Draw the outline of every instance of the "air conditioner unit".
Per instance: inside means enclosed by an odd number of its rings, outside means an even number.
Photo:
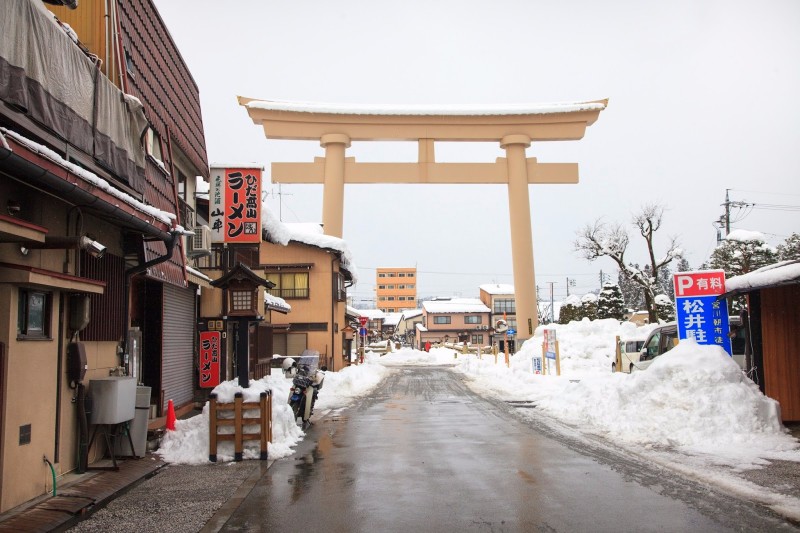
[[[206,225],[202,225],[194,227],[194,235],[189,240],[189,248],[190,256],[195,257],[206,255],[210,255],[211,251],[211,229]]]
[[[487,325],[483,325],[482,328],[484,330],[488,330],[489,328],[489,326]]]

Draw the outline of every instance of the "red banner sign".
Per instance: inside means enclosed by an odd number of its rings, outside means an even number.
[[[675,297],[715,296],[725,293],[725,272],[722,270],[709,270],[707,271],[683,272],[674,274]]]
[[[217,386],[220,382],[221,342],[221,331],[206,331],[200,332],[199,353],[200,381],[199,386],[202,388],[212,388]]]
[[[210,201],[210,222],[214,242],[239,243],[257,243],[261,241],[261,169],[225,169],[222,175],[217,175],[212,177]]]

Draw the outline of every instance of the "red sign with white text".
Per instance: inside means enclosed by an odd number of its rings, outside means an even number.
[[[710,271],[684,272],[674,274],[674,285],[676,298],[691,296],[713,296],[725,293],[725,274],[724,270],[708,270]]]
[[[200,333],[199,351],[200,387],[205,388],[213,388],[220,384],[221,337],[221,331],[206,331]]]
[[[212,176],[211,188],[209,202],[209,218],[214,242],[237,243],[257,243],[261,241],[261,169],[254,168],[224,169],[223,173]]]

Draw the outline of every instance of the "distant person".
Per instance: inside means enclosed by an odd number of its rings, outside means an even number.
[[[424,346],[425,351],[428,352],[430,351],[431,345],[429,341],[426,341],[425,345]]]

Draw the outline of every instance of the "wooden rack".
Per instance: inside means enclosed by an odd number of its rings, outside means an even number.
[[[272,403],[271,390],[260,394],[259,402],[243,402],[243,396],[241,392],[235,394],[234,403],[217,403],[217,394],[211,394],[209,401],[209,428],[210,432],[209,451],[209,459],[212,463],[217,461],[217,446],[219,441],[234,441],[234,461],[241,461],[243,457],[243,446],[245,440],[260,440],[260,459],[265,461],[268,457],[268,444],[272,439]],[[255,433],[244,433],[244,426],[259,426],[259,431]],[[235,432],[219,434],[219,429],[224,426],[233,427]],[[220,418],[220,411],[233,411],[233,418]],[[244,417],[244,411],[260,411],[257,417]]]

